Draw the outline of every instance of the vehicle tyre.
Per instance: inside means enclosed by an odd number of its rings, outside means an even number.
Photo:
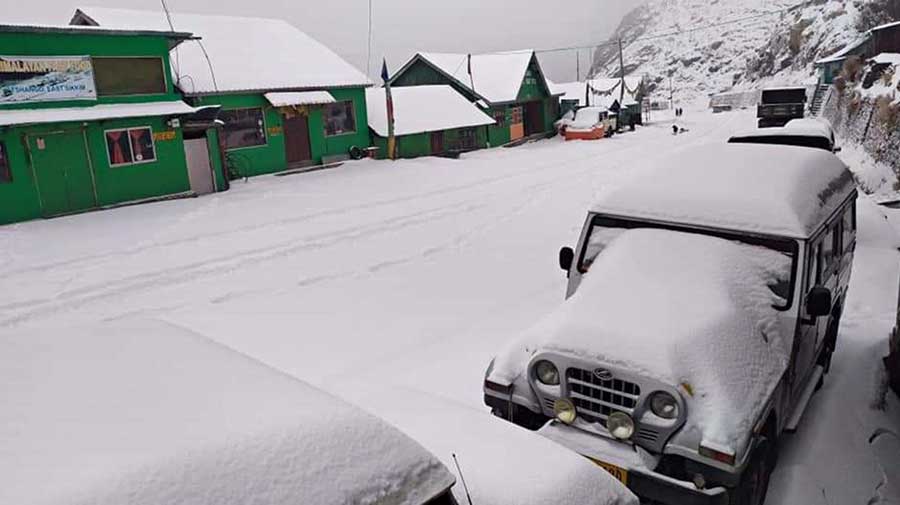
[[[756,448],[747,467],[741,477],[739,485],[732,492],[731,505],[764,505],[770,479],[776,459],[776,449],[768,439],[763,439]]]

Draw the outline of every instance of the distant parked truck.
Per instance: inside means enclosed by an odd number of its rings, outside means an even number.
[[[807,99],[805,87],[789,87],[787,88],[770,88],[762,91],[757,114],[759,128],[784,126],[789,120],[803,118]]]

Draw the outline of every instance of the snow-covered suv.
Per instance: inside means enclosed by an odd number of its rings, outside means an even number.
[[[590,211],[577,249],[563,248],[559,263],[569,274],[568,300],[491,361],[484,383],[485,402],[498,415],[568,446],[609,470],[644,500],[675,505],[702,503],[762,504],[783,432],[795,430],[808,403],[829,368],[851,271],[855,240],[855,184],[845,165],[830,152],[795,147],[728,144],[687,149],[604,196]]]

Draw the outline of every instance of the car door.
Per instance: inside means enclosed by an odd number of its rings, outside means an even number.
[[[796,346],[796,352],[794,357],[793,370],[792,396],[796,396],[802,393],[807,378],[813,367],[819,334],[819,326],[822,318],[813,319],[807,315],[806,302],[809,292],[821,282],[821,274],[822,236],[810,244],[810,252],[807,256],[806,266],[803,276],[803,295],[800,301],[799,313],[800,325],[797,335],[799,341]]]

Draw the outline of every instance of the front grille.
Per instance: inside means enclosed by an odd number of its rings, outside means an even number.
[[[634,436],[635,440],[644,442],[650,444],[655,444],[659,437],[659,432],[651,428],[640,427]]]
[[[621,411],[631,415],[640,396],[640,388],[637,384],[619,379],[602,380],[598,378],[589,370],[570,368],[567,372],[567,383],[569,394],[580,415],[590,422],[605,422],[606,418],[614,411]]]
[[[545,408],[550,411],[554,411],[555,404],[555,400],[552,398],[545,398],[544,401]]]

